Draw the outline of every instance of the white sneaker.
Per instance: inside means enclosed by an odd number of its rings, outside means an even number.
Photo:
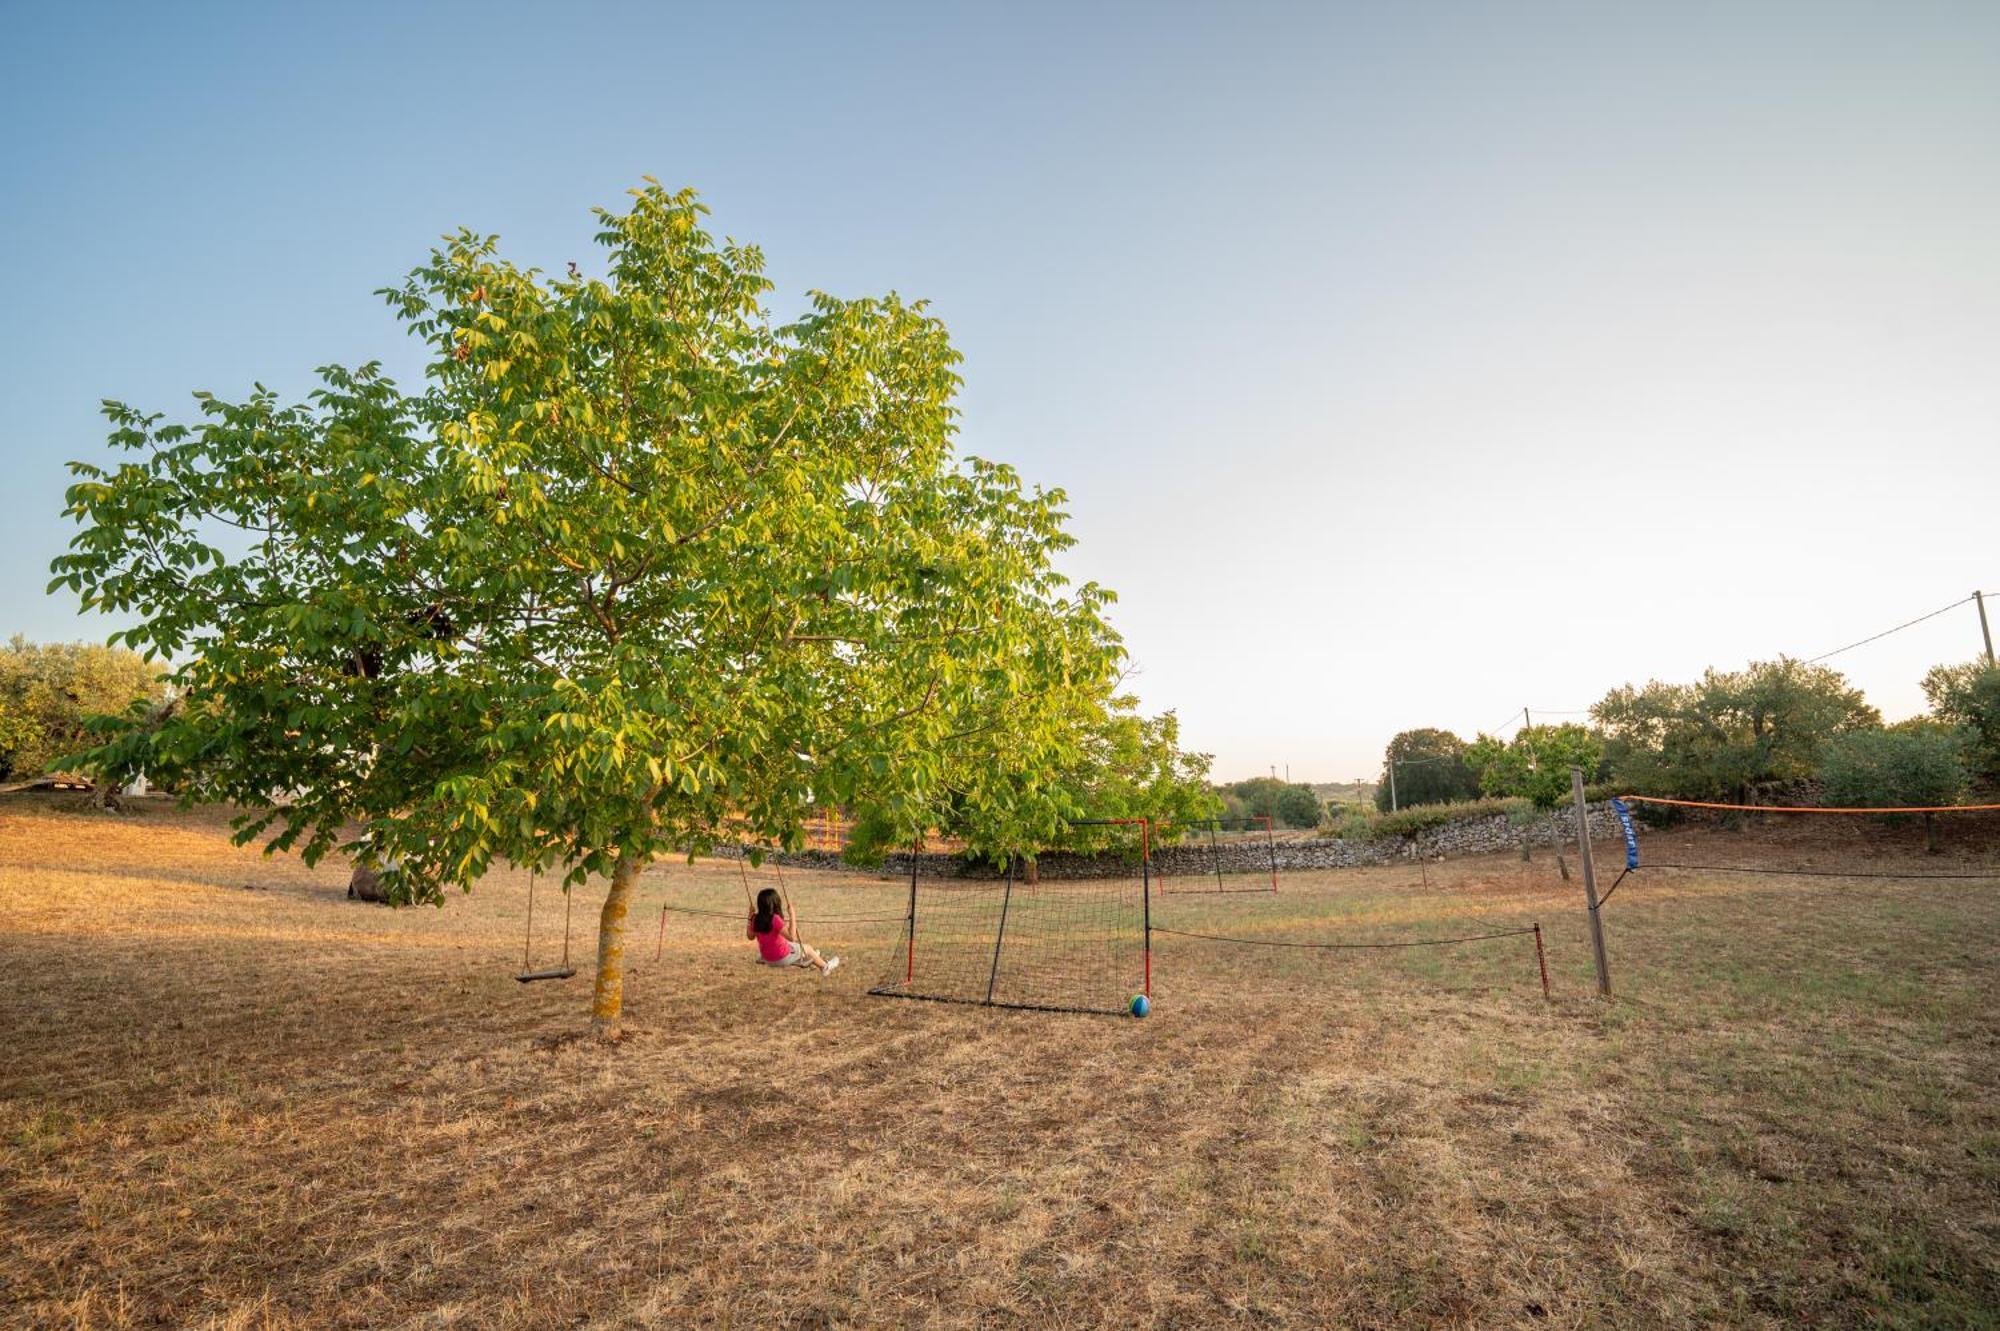
[[[823,978],[831,975],[834,970],[841,964],[841,959],[838,955],[828,958],[822,973]]]

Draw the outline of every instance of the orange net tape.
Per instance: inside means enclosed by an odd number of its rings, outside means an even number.
[[[1718,810],[1849,815],[1989,811],[2000,811],[2000,804],[1959,805],[1955,806],[1867,807],[1775,806],[1708,802],[1626,794],[1616,797],[1624,801]]]

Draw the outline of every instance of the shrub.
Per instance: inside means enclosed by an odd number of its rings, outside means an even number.
[[[1858,731],[1836,737],[1826,748],[1818,772],[1823,797],[1828,804],[1851,807],[1950,805],[1961,801],[1969,785],[1965,759],[1965,740],[1960,732],[1934,725],[1920,727]]]

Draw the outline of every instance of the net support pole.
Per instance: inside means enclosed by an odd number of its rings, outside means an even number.
[[[917,838],[912,843],[909,893],[906,926],[906,985],[913,982],[914,964],[914,936],[917,918],[917,905],[919,858],[921,839]]]
[[[569,960],[571,932],[571,914],[570,910],[573,894],[570,884],[565,883],[563,888],[565,900],[564,913],[564,935],[561,968],[567,970],[570,964]]]
[[[1266,836],[1272,890],[1275,895],[1278,890],[1278,883],[1277,862],[1275,852],[1275,840],[1272,819],[1268,816],[1263,819]]]
[[[1572,788],[1590,934],[1600,997],[1610,998],[1612,991],[1595,881],[1583,771],[1580,766],[1572,766]]]
[[[1142,941],[1143,963],[1143,991],[1150,1004],[1151,946],[1150,905],[1151,898],[1150,871],[1150,824],[1147,819],[1140,818],[1142,842]]]
[[[1011,904],[1011,893],[1015,878],[1015,862],[1010,856],[1001,914],[995,937],[994,951],[989,970],[989,981],[984,1002],[990,1006],[993,1002],[999,965],[1003,946],[1008,915]]]
[[[1225,890],[1219,851],[1219,820],[1210,820],[1208,825],[1211,847],[1211,854],[1218,893]]]
[[[538,870],[531,868],[530,882],[528,895],[527,922],[524,940],[523,971],[527,970],[531,963],[532,930],[534,907],[534,898],[535,886]]]
[[[1982,591],[1974,591],[1973,596],[1978,612],[1984,645],[1986,663],[1990,667],[1995,666],[1995,655],[1992,636],[1984,602]]]

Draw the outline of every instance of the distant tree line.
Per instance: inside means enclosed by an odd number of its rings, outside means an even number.
[[[1779,657],[1732,671],[1710,670],[1687,684],[1656,681],[1612,689],[1591,711],[1591,725],[1525,726],[1504,739],[1482,734],[1470,742],[1438,727],[1407,730],[1390,740],[1375,804],[1390,809],[1392,767],[1395,803],[1401,807],[1472,800],[1484,796],[1521,797],[1546,810],[1558,806],[1570,791],[1570,767],[1582,767],[1591,783],[1610,782],[1633,793],[1732,803],[1759,803],[1813,787],[1813,798],[1848,807],[1946,805],[1963,802],[1976,790],[2000,790],[2000,669],[1982,662],[1935,667],[1922,681],[1930,712],[1889,726],[1837,669]]]
[[[1318,826],[1323,805],[1311,785],[1289,783],[1270,777],[1259,777],[1224,785],[1217,788],[1223,806],[1221,817],[1237,819],[1261,817],[1271,817],[1274,826],[1307,829]]]

